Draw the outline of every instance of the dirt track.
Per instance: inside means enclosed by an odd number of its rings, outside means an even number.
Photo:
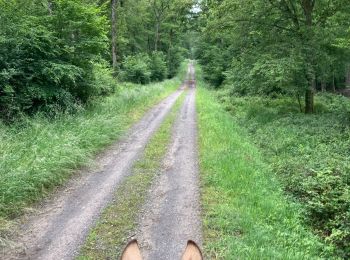
[[[148,112],[129,132],[121,141],[112,146],[96,159],[94,170],[83,170],[63,188],[57,191],[49,200],[45,201],[35,214],[27,217],[19,232],[21,235],[18,239],[18,247],[0,255],[0,259],[73,259],[78,253],[91,227],[95,223],[104,207],[112,200],[116,188],[130,172],[134,162],[141,156],[146,144],[160,125],[186,86],[190,86],[180,114],[174,127],[173,140],[165,160],[163,173],[157,182],[146,207],[150,210],[143,217],[144,222],[140,223],[142,244],[150,245],[144,250],[149,259],[177,259],[186,244],[187,239],[192,239],[200,242],[199,202],[197,173],[195,102],[194,73],[193,65],[189,65],[188,79],[182,87]]]
[[[199,196],[198,165],[197,154],[195,96],[194,71],[192,65],[189,72],[193,79],[188,81],[190,86],[173,131],[172,141],[165,159],[163,163],[164,167],[162,172],[158,180],[154,185],[148,202],[145,206],[143,216],[140,218],[139,229],[137,236],[141,243],[144,259],[152,259],[173,260],[180,259],[188,240],[193,240],[200,244],[201,240],[201,230]]]
[[[129,133],[129,135],[109,149],[96,159],[96,170],[88,172],[81,172],[80,177],[76,178],[66,185],[65,189],[60,191],[42,206],[38,213],[31,217],[21,230],[22,235],[19,241],[19,248],[15,252],[8,253],[1,259],[72,259],[76,254],[79,247],[84,241],[90,227],[98,217],[102,210],[112,198],[116,187],[130,171],[131,168],[136,159],[140,156],[151,136],[156,131],[182,91],[180,90],[171,95],[145,115],[140,122],[135,125]]]

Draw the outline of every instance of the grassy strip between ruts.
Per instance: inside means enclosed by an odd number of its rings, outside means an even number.
[[[283,194],[281,185],[274,177],[269,167],[263,163],[262,157],[258,150],[251,142],[244,130],[237,125],[233,118],[216,100],[210,90],[203,87],[203,81],[199,80],[198,85],[197,105],[199,129],[200,163],[202,186],[204,249],[209,259],[316,259],[323,258],[321,252],[322,243],[308,230],[304,226],[300,219],[300,207],[290,202]],[[199,69],[197,78],[201,78]]]
[[[170,113],[162,124],[160,128],[152,138],[145,148],[144,155],[141,159],[137,161],[133,168],[133,172],[116,191],[114,200],[105,210],[95,226],[90,233],[85,244],[82,248],[80,255],[77,259],[118,259],[120,253],[127,240],[131,235],[136,226],[139,213],[141,208],[144,203],[150,187],[154,178],[160,171],[160,167],[168,146],[171,140],[172,127],[182,103],[186,94],[182,94],[176,102]]]
[[[126,129],[143,115],[145,111],[177,89],[185,75],[187,64],[183,64],[181,72],[176,78],[159,83],[142,86],[125,87],[113,95],[96,101],[89,108],[72,115],[62,115],[54,120],[38,116],[8,127],[0,123],[0,246],[5,240],[10,226],[8,220],[22,213],[24,209],[47,194],[55,187],[63,183],[78,168],[89,163],[96,153],[117,140]]]

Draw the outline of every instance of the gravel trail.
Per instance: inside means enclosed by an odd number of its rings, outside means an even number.
[[[189,67],[189,77],[186,84],[189,88],[179,115],[173,129],[172,143],[171,143],[167,154],[163,163],[164,168],[150,192],[149,200],[145,206],[139,222],[139,227],[136,236],[139,240],[143,253],[144,259],[155,260],[175,260],[180,259],[188,240],[194,240],[201,245],[201,225],[200,216],[198,163],[197,152],[197,131],[195,101],[195,90],[194,69],[191,63]]]
[[[21,236],[18,240],[19,247],[9,252],[4,252],[0,256],[1,259],[41,259],[45,260],[56,259],[73,259],[87,235],[90,228],[94,223],[103,209],[113,197],[116,187],[129,173],[133,164],[142,153],[147,143],[153,134],[158,128],[183,90],[182,88],[167,98],[148,112],[135,126],[131,128],[128,135],[119,142],[112,146],[102,154],[96,158],[96,165],[93,170],[83,170],[63,188],[56,192],[54,196],[43,204],[34,215],[28,218],[23,225],[20,231]]]

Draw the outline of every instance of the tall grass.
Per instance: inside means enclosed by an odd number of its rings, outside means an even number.
[[[252,142],[244,129],[240,127],[234,119],[216,100],[212,92],[204,88],[204,84],[200,79],[200,71],[197,67],[198,73],[197,77],[199,86],[197,98],[197,105],[199,129],[200,165],[202,184],[203,221],[205,251],[209,259],[315,259],[322,258],[322,243],[304,225],[300,219],[301,210],[299,206],[291,202],[283,195],[282,186],[276,179],[269,166],[264,163],[262,155]]]
[[[89,162],[101,149],[116,141],[120,135],[150,107],[176,89],[181,83],[180,78],[186,69],[182,68],[181,76],[164,82],[145,86],[128,85],[119,89],[117,94],[94,101],[89,107],[73,115],[61,115],[55,119],[39,116],[8,126],[0,123],[0,218],[9,219],[21,213],[31,203],[38,200],[58,185],[64,183],[74,170]]]

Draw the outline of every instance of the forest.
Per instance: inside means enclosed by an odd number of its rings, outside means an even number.
[[[139,217],[128,211],[139,212],[155,177],[153,173],[168,168],[159,164],[171,143],[172,124],[176,125],[176,114],[184,120],[180,107],[184,105],[195,83],[197,91],[195,105],[198,115],[193,119],[198,131],[197,144],[198,162],[203,254],[209,259],[349,259],[350,252],[350,1],[338,0],[51,0],[0,0],[0,249],[11,247],[16,239],[12,231],[15,222],[58,188],[65,185],[79,169],[89,166],[98,155],[118,140],[152,108],[178,91],[182,91],[163,123],[143,148],[141,159],[133,159],[133,172],[144,173],[144,177],[124,181],[117,195],[130,199],[108,209],[86,240],[78,259],[110,259],[121,253],[107,250],[100,254],[99,244],[117,243],[117,249],[127,242],[120,238],[132,234]],[[113,211],[124,212],[129,220],[103,220],[114,215]],[[104,237],[107,229],[114,227],[117,240]]]
[[[145,84],[151,81],[158,81],[175,76],[179,65],[187,54],[185,33],[189,18],[188,9],[193,5],[192,1],[87,1],[60,1],[24,0],[22,1],[1,1],[0,61],[1,74],[0,79],[1,84],[0,105],[1,117],[5,120],[10,120],[23,114],[32,114],[38,111],[53,114],[57,112],[74,111],[77,104],[82,104],[96,96],[109,94],[115,90],[111,77],[115,77],[119,80]]]
[[[335,247],[329,250],[334,251],[345,258],[349,257],[350,247],[349,158],[349,132],[350,108],[348,98],[339,96],[350,84],[350,5],[349,1],[307,0],[294,1],[286,0],[265,0],[243,1],[226,0],[222,1],[205,1],[198,23],[201,31],[196,41],[198,59],[202,66],[205,79],[214,87],[222,90],[219,97],[240,125],[246,128],[252,139],[264,153],[268,162],[282,182],[286,193],[304,205],[305,219],[323,239]]]

